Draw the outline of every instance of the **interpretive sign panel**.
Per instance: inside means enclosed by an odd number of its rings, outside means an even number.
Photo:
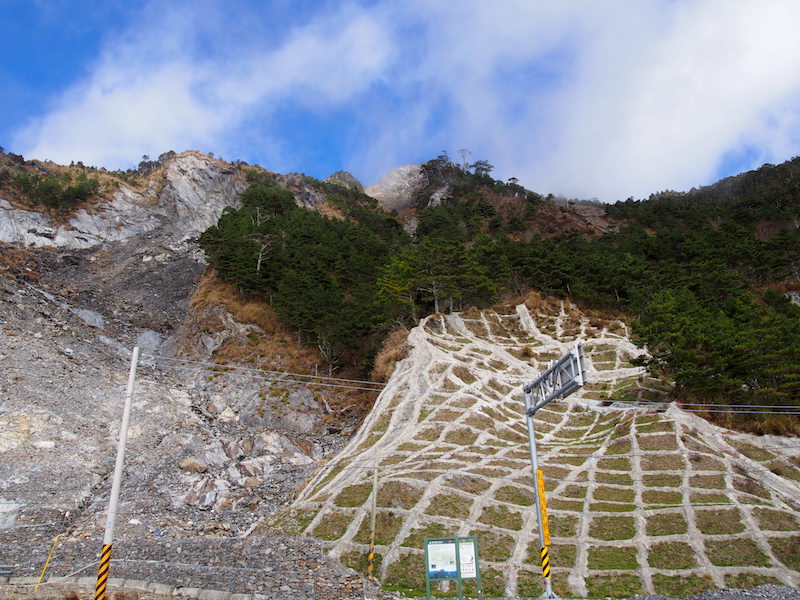
[[[466,579],[475,579],[477,583],[478,598],[482,598],[477,540],[477,536],[469,536],[467,537],[439,538],[425,538],[425,561],[427,598],[430,598],[430,584],[443,581],[453,580],[457,581],[458,589],[458,597],[462,599],[462,581]]]

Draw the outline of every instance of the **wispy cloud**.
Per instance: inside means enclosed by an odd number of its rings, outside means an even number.
[[[732,156],[747,156],[749,161],[782,161],[800,149],[800,38],[793,30],[800,19],[800,4],[792,0],[768,0],[757,5],[743,0],[565,2],[438,2],[386,0],[364,4],[326,3],[314,14],[291,13],[293,4],[279,4],[270,15],[258,4],[207,1],[161,9],[161,2],[148,5],[122,36],[110,40],[86,77],[55,98],[50,111],[20,130],[14,144],[28,156],[126,168],[143,155],[193,147],[266,163],[270,168],[315,171],[303,161],[324,155],[326,166],[348,168],[369,184],[394,165],[430,158],[443,149],[465,148],[497,165],[496,177],[515,177],[537,191],[610,200],[671,188],[683,189],[711,181]],[[305,127],[314,148],[288,147],[296,129]]]

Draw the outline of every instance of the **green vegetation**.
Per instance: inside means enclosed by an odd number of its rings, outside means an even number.
[[[614,540],[624,540],[633,538],[635,534],[634,520],[632,517],[600,516],[593,518],[590,527],[590,536],[596,539],[609,541]]]
[[[670,576],[659,574],[654,574],[652,578],[653,583],[656,593],[681,598],[701,593],[716,588],[713,580],[710,576],[698,574],[687,576]]]
[[[675,382],[674,394],[684,402],[779,405],[797,396],[800,386],[800,310],[782,294],[800,262],[800,230],[793,225],[800,216],[800,159],[748,173],[729,183],[683,194],[664,193],[645,201],[628,201],[606,206],[607,214],[622,223],[617,230],[591,237],[564,229],[562,216],[569,212],[516,185],[492,180],[488,161],[459,165],[443,154],[421,165],[429,184],[420,192],[417,229],[413,243],[393,216],[382,211],[373,198],[339,185],[304,178],[303,184],[324,195],[338,219],[296,207],[291,193],[267,175],[248,172],[250,187],[242,194],[242,208],[226,210],[218,224],[202,234],[201,244],[225,280],[268,300],[304,343],[317,345],[331,368],[350,365],[367,369],[383,335],[396,322],[414,323],[421,314],[492,303],[504,293],[534,290],[547,295],[572,298],[584,305],[638,315],[632,330],[652,356],[634,361]],[[55,181],[18,181],[32,199],[68,203],[97,191],[88,178],[44,193]],[[734,413],[710,412],[708,418],[766,433],[792,432],[798,420],[762,415],[742,421]],[[437,206],[425,206],[429,194],[447,184],[451,197]],[[668,431],[668,425],[640,423],[639,433]],[[602,366],[618,359],[602,348],[594,353]],[[501,321],[490,324],[499,334],[508,335]],[[456,373],[471,384],[468,370]]]
[[[597,546],[589,548],[588,557],[588,568],[591,570],[607,570],[611,569],[628,570],[632,570],[636,569],[638,565],[636,548],[632,546]]]
[[[658,514],[647,517],[647,535],[673,535],[687,532],[689,527],[683,515],[679,513],[665,513],[663,514]]]
[[[687,543],[681,542],[663,542],[651,546],[648,555],[648,562],[651,567],[661,569],[689,569],[696,566],[696,562],[692,548]]]
[[[643,592],[642,586],[638,576],[631,574],[617,574],[613,575],[594,575],[586,578],[586,584],[590,598],[627,598]]]
[[[741,538],[740,539],[718,540],[705,540],[706,554],[711,563],[717,566],[770,566],[770,560],[753,540]],[[795,569],[800,565],[795,565]]]
[[[724,534],[734,534],[744,531],[744,524],[742,523],[740,514],[737,509],[729,509],[725,510],[699,510],[695,511],[695,519],[697,527],[702,533],[707,535]]]

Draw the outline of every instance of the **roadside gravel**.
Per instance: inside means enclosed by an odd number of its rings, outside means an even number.
[[[737,590],[725,589],[708,591],[701,594],[688,597],[686,600],[800,600],[800,589],[785,586],[773,585],[763,585],[747,590]],[[639,595],[630,600],[678,600],[666,596],[654,595]]]

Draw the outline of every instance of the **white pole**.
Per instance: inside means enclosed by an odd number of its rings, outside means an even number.
[[[140,348],[135,346],[132,355],[125,402],[119,437],[108,512],[103,543],[105,545],[111,545],[113,541],[114,526],[118,507],[128,430],[129,426],[131,404],[134,390],[136,370],[138,363]]]
[[[125,450],[129,425],[131,403],[134,390],[136,370],[140,351],[139,347],[135,347],[133,350],[123,413],[119,436],[115,466],[112,483],[102,551],[100,557],[97,583],[94,596],[95,600],[106,600],[106,591],[111,558],[114,528],[118,505],[123,468]]]

